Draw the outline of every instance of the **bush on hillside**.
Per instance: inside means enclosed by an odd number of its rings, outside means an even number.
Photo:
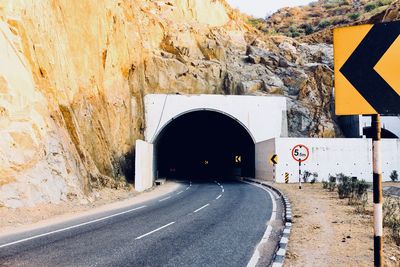
[[[349,19],[353,20],[354,21],[359,19],[360,17],[360,13],[353,13],[348,15]]]
[[[306,24],[304,28],[304,31],[306,35],[310,35],[310,34],[314,33],[314,27],[312,25],[308,24]]]
[[[376,3],[372,2],[373,3],[369,3],[364,6],[364,10],[367,12],[369,12],[377,8],[378,7]]]
[[[392,0],[380,0],[378,1],[377,2],[377,6],[382,7],[380,6],[385,6],[389,5],[394,1]]]
[[[320,29],[323,29],[330,26],[331,24],[332,23],[328,20],[324,19],[320,21],[318,25],[319,30]]]
[[[289,27],[289,37],[296,38],[294,37],[299,37],[300,35],[300,33],[297,27],[292,25],[292,26]]]

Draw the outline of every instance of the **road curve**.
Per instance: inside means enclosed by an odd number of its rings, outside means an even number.
[[[234,181],[216,182],[211,181],[200,183],[182,183],[178,190],[160,198],[116,211],[77,221],[71,221],[63,225],[54,226],[16,236],[0,239],[0,266],[202,266],[246,266],[266,229],[266,223],[272,214],[272,200],[267,192],[253,185]]]

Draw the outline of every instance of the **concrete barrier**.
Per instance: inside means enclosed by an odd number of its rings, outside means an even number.
[[[292,157],[292,148],[297,145],[300,144],[309,147],[310,155],[307,161],[303,162],[301,168],[302,174],[306,171],[318,174],[318,180],[328,180],[329,175],[334,175],[341,173],[350,176],[354,176],[372,183],[372,140],[359,138],[358,139],[336,138],[276,138],[261,143],[259,148],[264,150],[264,153],[258,152],[256,167],[257,179],[270,180],[272,179],[279,183],[284,183],[285,173],[289,173],[289,183],[297,183],[299,178],[299,164]],[[382,158],[383,180],[390,181],[390,175],[394,169],[400,172],[400,139],[384,139],[382,142]],[[278,164],[274,166],[269,163],[269,157],[274,154],[278,154]],[[264,164],[260,161],[264,159]],[[269,154],[266,159],[266,153]]]

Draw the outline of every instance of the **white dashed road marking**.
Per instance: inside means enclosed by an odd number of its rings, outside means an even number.
[[[210,205],[209,203],[205,205],[194,211],[194,213],[196,213],[201,210],[205,208]]]
[[[169,197],[164,198],[158,201],[161,202],[162,202],[166,200],[171,198],[171,196],[167,196]]]
[[[216,199],[217,200],[222,197],[221,193]]]
[[[178,195],[182,193],[184,192],[182,191],[181,191],[176,194]]]
[[[167,227],[175,223],[176,222],[173,222],[169,223],[154,230],[147,233],[136,238],[136,240],[138,240],[144,237],[154,233]]]

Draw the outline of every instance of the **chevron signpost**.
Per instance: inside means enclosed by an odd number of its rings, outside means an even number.
[[[374,266],[383,266],[382,239],[383,228],[382,207],[382,168],[380,148],[381,138],[381,128],[380,115],[400,115],[400,22],[390,22],[371,25],[364,25],[334,29],[334,53],[335,75],[335,109],[337,115],[372,115],[373,141],[373,187],[374,209]]]

